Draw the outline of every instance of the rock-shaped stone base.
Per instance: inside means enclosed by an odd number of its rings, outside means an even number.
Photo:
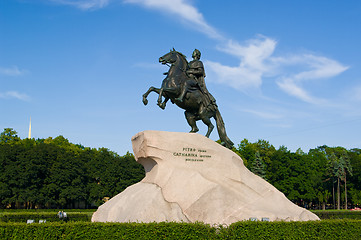
[[[279,220],[290,221],[320,220],[316,215],[292,203],[283,194],[270,184],[258,176],[249,171],[244,165],[242,159],[232,151],[201,135],[193,133],[182,133],[151,131],[144,131],[132,137],[133,149],[136,160],[145,167],[146,177],[140,182],[131,186],[99,207],[92,217],[92,222],[150,222],[173,221],[194,222],[198,221],[213,224],[227,224],[252,218],[262,219],[267,218],[271,221]]]

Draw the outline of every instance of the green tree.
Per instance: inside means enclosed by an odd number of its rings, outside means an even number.
[[[331,193],[327,190],[323,190],[325,191],[319,191],[317,196],[320,204],[322,203],[322,210],[326,210],[326,204],[331,196]]]
[[[352,166],[352,170],[353,174],[347,180],[351,183],[349,184],[348,184],[350,191],[349,191],[351,199],[352,204],[361,206],[361,149],[355,148],[348,151],[348,154],[350,158],[350,165]]]
[[[266,176],[265,165],[260,155],[259,151],[258,150],[255,154],[254,160],[251,165],[250,170],[251,171],[255,174],[263,178],[264,179],[266,179]]]
[[[88,207],[95,203],[99,205],[102,201],[104,197],[112,197],[125,189],[126,187],[139,181],[144,177],[144,170],[142,166],[136,162],[133,155],[128,153],[122,157],[106,148],[96,149],[87,148],[79,144],[70,143],[65,137],[59,136],[54,139],[50,137],[46,139],[20,139],[14,144],[7,144],[14,140],[7,137],[14,137],[16,132],[5,131],[6,143],[4,141],[0,142],[0,207],[23,208],[40,208],[44,207],[49,208],[72,208],[82,206]]]
[[[349,157],[347,152],[345,148],[340,147],[336,147],[332,148],[325,147],[325,149],[329,163],[329,172],[330,176],[336,179],[337,185],[337,209],[339,210],[341,206],[341,192],[340,188],[341,182],[342,180],[345,184],[345,209],[347,209],[347,174],[352,175],[352,166],[351,166]]]
[[[0,135],[0,143],[10,143],[19,141],[21,139],[18,136],[16,131],[11,128],[4,128],[4,130]]]
[[[281,146],[272,157],[268,170],[269,182],[281,191],[291,200],[303,206],[311,206],[313,201],[317,200],[318,189],[321,181],[317,169],[317,162],[313,161],[312,157],[307,154],[302,154],[290,152],[285,146]]]
[[[319,147],[314,149],[310,149],[307,155],[308,155],[312,165],[313,177],[312,181],[314,181],[314,186],[318,193],[317,194],[318,199],[322,205],[322,209],[325,209],[327,204],[329,200],[332,195],[331,194],[333,187],[333,178],[329,176],[328,167],[328,161],[324,147]]]
[[[273,145],[271,145],[268,141],[262,140],[258,140],[258,141],[254,143],[250,143],[247,139],[243,139],[236,150],[237,154],[240,155],[243,160],[246,167],[250,169],[252,165],[255,160],[255,155],[258,150],[259,154],[260,158],[261,157],[263,162],[265,165],[266,174],[266,178],[268,179],[267,172],[267,168],[271,161],[272,156],[275,154],[276,150]]]
[[[352,176],[352,167],[350,163],[350,160],[348,156],[345,151],[343,156],[340,157],[341,166],[344,167],[340,170],[342,171],[342,175],[341,178],[344,182],[344,187],[345,203],[345,207],[343,208],[347,209],[348,207],[347,189],[347,174],[348,174]]]

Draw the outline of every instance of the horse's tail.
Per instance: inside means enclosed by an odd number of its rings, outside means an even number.
[[[218,109],[216,109],[216,113],[215,118],[218,132],[221,142],[222,145],[230,149],[232,149],[232,148],[234,144],[228,137],[226,133],[225,126],[224,122],[223,121],[222,117]]]

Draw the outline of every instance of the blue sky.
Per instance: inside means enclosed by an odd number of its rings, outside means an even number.
[[[150,94],[148,107],[142,104],[141,96],[151,86],[160,87],[166,67],[158,63],[158,58],[168,52],[173,47],[191,59],[192,51],[196,48],[202,52],[202,60],[205,66],[207,87],[216,99],[230,137],[237,146],[244,137],[253,142],[259,139],[267,140],[277,148],[282,144],[294,151],[300,147],[305,152],[320,145],[341,146],[348,148],[361,148],[361,1],[267,0],[218,1],[214,0],[47,0],[1,0],[0,7],[0,128],[14,128],[21,138],[27,138],[30,115],[32,119],[32,137],[39,138],[62,135],[72,142],[91,147],[105,147],[122,155],[132,150],[130,138],[138,132],[145,130],[187,132],[191,129],[187,124],[182,110],[169,102],[164,112],[156,104],[157,94]],[[206,134],[206,127],[199,121],[200,134]],[[219,135],[214,130],[210,139],[217,140]]]

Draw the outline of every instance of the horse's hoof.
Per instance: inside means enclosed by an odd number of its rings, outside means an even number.
[[[147,99],[143,99],[143,104],[146,105],[148,104],[148,100]]]
[[[165,108],[165,104],[163,103],[157,103],[157,104],[160,108],[164,110]]]
[[[191,133],[195,133],[199,131],[199,129],[197,128],[193,129],[189,132]]]

